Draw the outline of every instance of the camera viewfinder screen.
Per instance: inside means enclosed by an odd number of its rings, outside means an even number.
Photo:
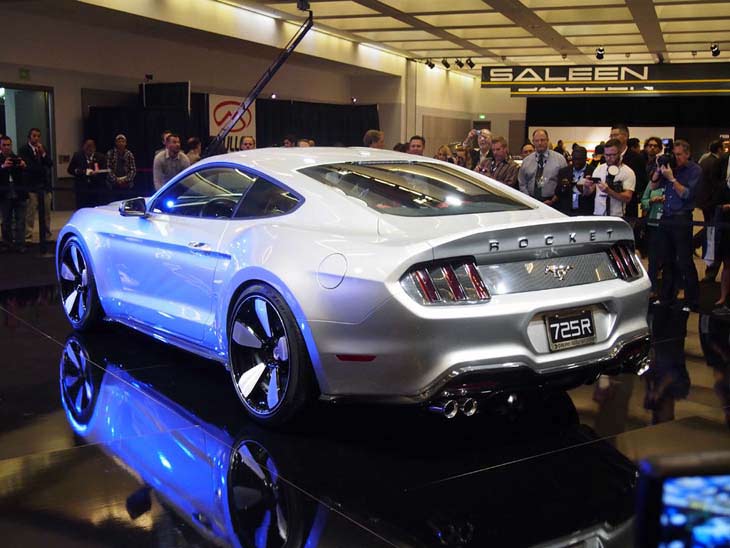
[[[665,548],[703,548],[730,547],[730,474],[721,476],[699,476],[667,478],[663,484],[660,547]]]

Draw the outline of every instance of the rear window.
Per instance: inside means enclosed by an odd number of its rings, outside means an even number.
[[[302,168],[300,172],[322,183],[340,190],[348,196],[361,200],[370,207],[386,214],[414,217],[496,212],[529,209],[528,205],[483,182],[476,177],[462,172],[446,164],[418,162],[378,162],[372,163],[338,163]]]

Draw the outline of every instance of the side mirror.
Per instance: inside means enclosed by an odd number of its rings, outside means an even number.
[[[121,216],[130,217],[146,217],[147,215],[145,198],[138,197],[122,201],[119,207],[119,212]]]

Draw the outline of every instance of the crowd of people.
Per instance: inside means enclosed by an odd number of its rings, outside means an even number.
[[[713,142],[697,163],[692,160],[688,141],[676,140],[666,148],[659,136],[646,139],[642,150],[640,140],[631,137],[627,125],[616,123],[605,141],[596,146],[589,162],[587,149],[575,143],[568,152],[560,140],[552,147],[547,130],[537,129],[513,159],[505,137],[494,135],[487,129],[471,130],[461,143],[440,146],[434,157],[477,172],[524,193],[568,215],[609,215],[623,218],[634,226],[638,247],[648,257],[648,271],[652,286],[652,299],[659,304],[681,303],[688,310],[698,309],[699,301],[699,281],[693,258],[694,250],[703,245],[708,266],[706,279],[716,279],[722,267],[721,294],[716,303],[721,312],[730,314],[727,304],[730,297],[730,170],[727,153],[720,141]],[[41,131],[33,127],[16,155],[10,136],[0,136],[0,213],[2,220],[2,250],[24,252],[33,232],[39,209],[43,210],[44,238],[51,239],[51,169],[53,161],[43,145]],[[68,164],[68,172],[74,179],[78,208],[110,202],[134,187],[137,170],[134,153],[128,149],[126,135],[117,134],[113,148],[105,154],[98,152],[93,139],[86,139]],[[162,147],[155,152],[152,169],[152,182],[155,190],[202,157],[202,141],[194,136],[186,140],[184,150],[180,134],[165,130],[161,136]],[[394,150],[416,155],[425,154],[426,142],[424,136],[414,135],[408,142],[395,145]],[[384,149],[385,137],[383,131],[369,129],[363,137],[363,146]],[[313,140],[286,135],[279,144],[283,147],[308,147],[316,145]],[[694,230],[693,214],[695,207],[701,210],[706,229],[697,235]],[[256,139],[251,135],[241,138],[241,150],[256,149]]]
[[[511,157],[506,139],[485,129],[470,131],[462,143],[439,146],[435,157],[475,171],[522,192],[570,216],[585,215],[622,217],[633,226],[638,248],[648,258],[648,272],[652,286],[651,300],[658,305],[680,304],[685,311],[699,309],[699,280],[693,257],[696,248],[702,247],[707,265],[705,280],[715,280],[722,266],[720,298],[715,302],[717,313],[730,315],[730,176],[729,155],[721,141],[715,141],[697,162],[692,161],[689,141],[678,139],[665,146],[661,138],[651,137],[645,140],[643,150],[639,139],[630,137],[629,128],[624,124],[615,124],[604,142],[597,145],[589,162],[586,148],[576,143],[566,152],[562,140],[551,146],[547,130],[537,128],[520,150],[520,166]],[[415,134],[407,143],[398,143],[393,150],[423,156],[425,137]],[[694,208],[702,210],[704,229],[695,235]],[[365,136],[364,145],[382,147],[382,133],[377,140],[369,131]]]

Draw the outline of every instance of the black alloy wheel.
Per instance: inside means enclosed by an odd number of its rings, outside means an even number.
[[[92,362],[82,341],[73,335],[67,340],[61,356],[59,376],[61,394],[67,409],[74,421],[80,425],[85,425],[89,420],[93,412],[103,372]]]
[[[301,407],[311,398],[311,367],[303,339],[293,316],[283,298],[269,286],[257,285],[246,289],[237,300],[229,325],[228,333],[230,370],[237,394],[251,416],[260,422],[275,425],[283,424],[292,418]]]
[[[76,237],[70,237],[61,250],[58,268],[60,290],[64,311],[69,321],[75,329],[84,330],[88,329],[99,323],[103,316],[101,306],[97,295],[94,277],[87,259],[79,241]]]

